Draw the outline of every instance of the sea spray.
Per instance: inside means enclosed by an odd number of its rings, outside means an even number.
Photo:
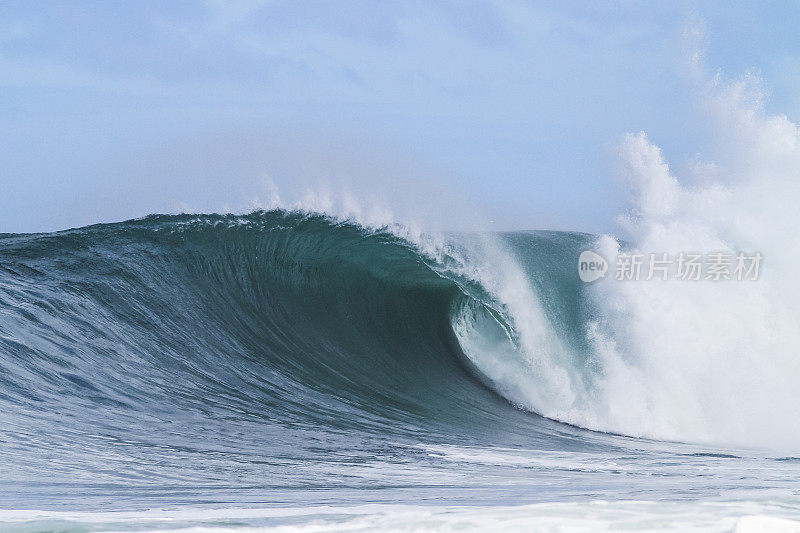
[[[596,362],[602,370],[595,383],[595,408],[586,413],[587,424],[628,434],[680,440],[725,443],[796,451],[800,445],[800,426],[794,423],[800,410],[797,386],[800,381],[799,333],[800,295],[795,274],[800,256],[800,241],[796,234],[800,193],[800,131],[784,116],[768,115],[752,79],[730,84],[715,83],[709,102],[719,135],[715,163],[695,166],[697,174],[680,181],[669,167],[659,149],[642,133],[627,135],[619,149],[625,185],[630,194],[630,209],[619,221],[631,249],[644,253],[665,252],[675,255],[687,251],[736,253],[753,251],[763,255],[762,276],[752,283],[654,281],[633,283],[607,282],[592,287],[592,296],[604,314],[588,326]],[[614,237],[600,237],[597,247],[607,258],[616,255],[621,245]]]

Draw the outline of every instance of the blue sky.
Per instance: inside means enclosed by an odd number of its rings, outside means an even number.
[[[0,232],[43,231],[136,217],[155,212],[244,210],[269,196],[272,182],[289,201],[307,189],[343,191],[390,206],[402,217],[437,215],[453,228],[466,227],[474,217],[494,229],[564,229],[608,232],[625,203],[614,176],[613,147],[626,132],[644,130],[677,168],[710,143],[687,66],[686,28],[705,26],[705,64],[733,78],[755,69],[770,89],[769,110],[800,117],[800,4],[789,2],[750,2],[350,1],[253,0],[192,2],[128,1],[20,2],[0,0]]]

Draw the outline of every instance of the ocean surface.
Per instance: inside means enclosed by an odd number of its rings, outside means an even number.
[[[425,234],[397,226],[372,227],[319,214],[276,210],[242,215],[162,215],[53,233],[0,235],[0,531],[117,531],[265,529],[312,531],[347,530],[603,530],[749,531],[800,530],[800,456],[795,363],[778,349],[782,329],[747,318],[754,308],[770,324],[775,315],[757,305],[775,285],[739,284],[582,284],[575,265],[581,250],[609,248],[607,238],[582,233],[544,232]],[[716,305],[730,311],[707,317]]]

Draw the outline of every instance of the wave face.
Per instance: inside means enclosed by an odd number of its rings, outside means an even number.
[[[545,449],[582,449],[588,444],[574,435],[579,431],[519,410],[490,387],[498,376],[482,377],[486,362],[464,353],[478,330],[488,343],[513,337],[485,287],[464,276],[458,259],[442,252],[437,259],[392,233],[305,214],[271,211],[242,216],[153,216],[140,220],[40,235],[5,235],[0,238],[0,395],[3,479],[18,494],[40,494],[64,483],[89,491],[103,487],[199,485],[237,480],[237,486],[330,486],[357,480],[379,483],[381,478],[351,468],[346,477],[328,460],[341,454],[373,456],[389,443],[536,445]],[[524,237],[542,244],[557,238],[556,234]]]

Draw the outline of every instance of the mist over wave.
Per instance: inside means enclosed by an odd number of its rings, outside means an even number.
[[[795,273],[800,255],[800,242],[796,235],[798,211],[795,204],[800,195],[800,130],[784,116],[771,116],[765,113],[758,81],[750,78],[727,85],[717,81],[709,98],[720,147],[715,161],[695,164],[693,175],[677,179],[658,150],[643,133],[627,136],[620,148],[625,180],[631,195],[631,210],[619,220],[627,238],[637,251],[677,253],[692,251],[736,253],[741,251],[760,252],[764,257],[761,279],[751,283],[681,283],[667,282],[598,284],[593,295],[604,314],[589,327],[595,358],[605,370],[600,395],[608,426],[663,438],[730,443],[796,451],[800,445],[800,427],[791,422],[800,411],[796,384],[800,381],[800,361],[797,350],[800,345],[800,292]],[[598,248],[613,258],[620,244],[607,236],[599,241]]]

